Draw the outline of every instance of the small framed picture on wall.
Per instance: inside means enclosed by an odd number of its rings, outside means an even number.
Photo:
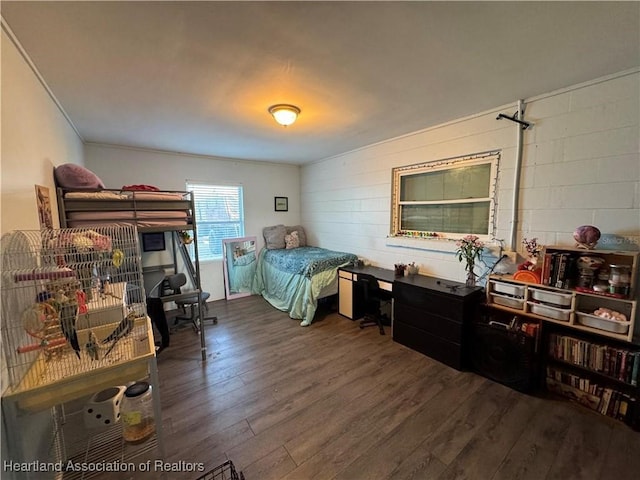
[[[50,197],[50,191],[48,187],[39,185],[35,185],[38,214],[40,226],[41,229],[53,229],[52,211]]]
[[[288,211],[288,197],[275,197],[275,204],[274,202],[275,207],[275,211]]]

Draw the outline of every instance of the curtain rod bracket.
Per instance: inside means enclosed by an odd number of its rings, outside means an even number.
[[[501,113],[496,117],[496,120],[500,120],[504,118],[520,124],[523,130],[525,130],[533,125],[529,122],[524,121],[517,118],[517,111],[513,116],[509,116],[505,114]]]

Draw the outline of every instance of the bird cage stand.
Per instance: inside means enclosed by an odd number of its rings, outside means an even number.
[[[151,322],[147,316],[141,266],[141,257],[136,227],[106,227],[10,232],[1,238],[2,280],[1,288],[2,330],[2,348],[7,367],[3,375],[2,405],[11,462],[66,462],[74,454],[65,447],[71,444],[64,437],[64,424],[75,418],[64,414],[64,403],[75,401],[112,387],[147,378],[152,386],[154,415],[156,419],[155,443],[160,458],[164,458],[158,375]],[[32,458],[20,447],[24,421],[30,414],[51,410],[53,443],[48,458]],[[87,438],[104,435],[104,429],[88,430]],[[105,461],[97,457],[91,461]]]

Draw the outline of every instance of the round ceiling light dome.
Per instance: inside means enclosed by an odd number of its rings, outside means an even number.
[[[301,112],[300,108],[293,105],[287,104],[278,104],[271,106],[268,110],[269,112],[279,124],[286,127],[292,124],[296,121],[297,117]]]

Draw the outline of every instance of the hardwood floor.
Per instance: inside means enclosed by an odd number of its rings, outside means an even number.
[[[564,401],[549,400],[522,394],[470,372],[459,372],[392,341],[390,326],[382,337],[374,327],[361,330],[357,324],[335,313],[319,312],[313,324],[306,328],[268,305],[260,296],[210,303],[219,324],[206,326],[208,362],[202,363],[198,338],[189,328],[172,335],[171,346],[158,357],[167,462],[203,462],[206,471],[230,458],[247,480],[374,479],[637,479],[640,471],[640,434],[620,423]],[[168,473],[167,478],[198,478],[198,473]]]

